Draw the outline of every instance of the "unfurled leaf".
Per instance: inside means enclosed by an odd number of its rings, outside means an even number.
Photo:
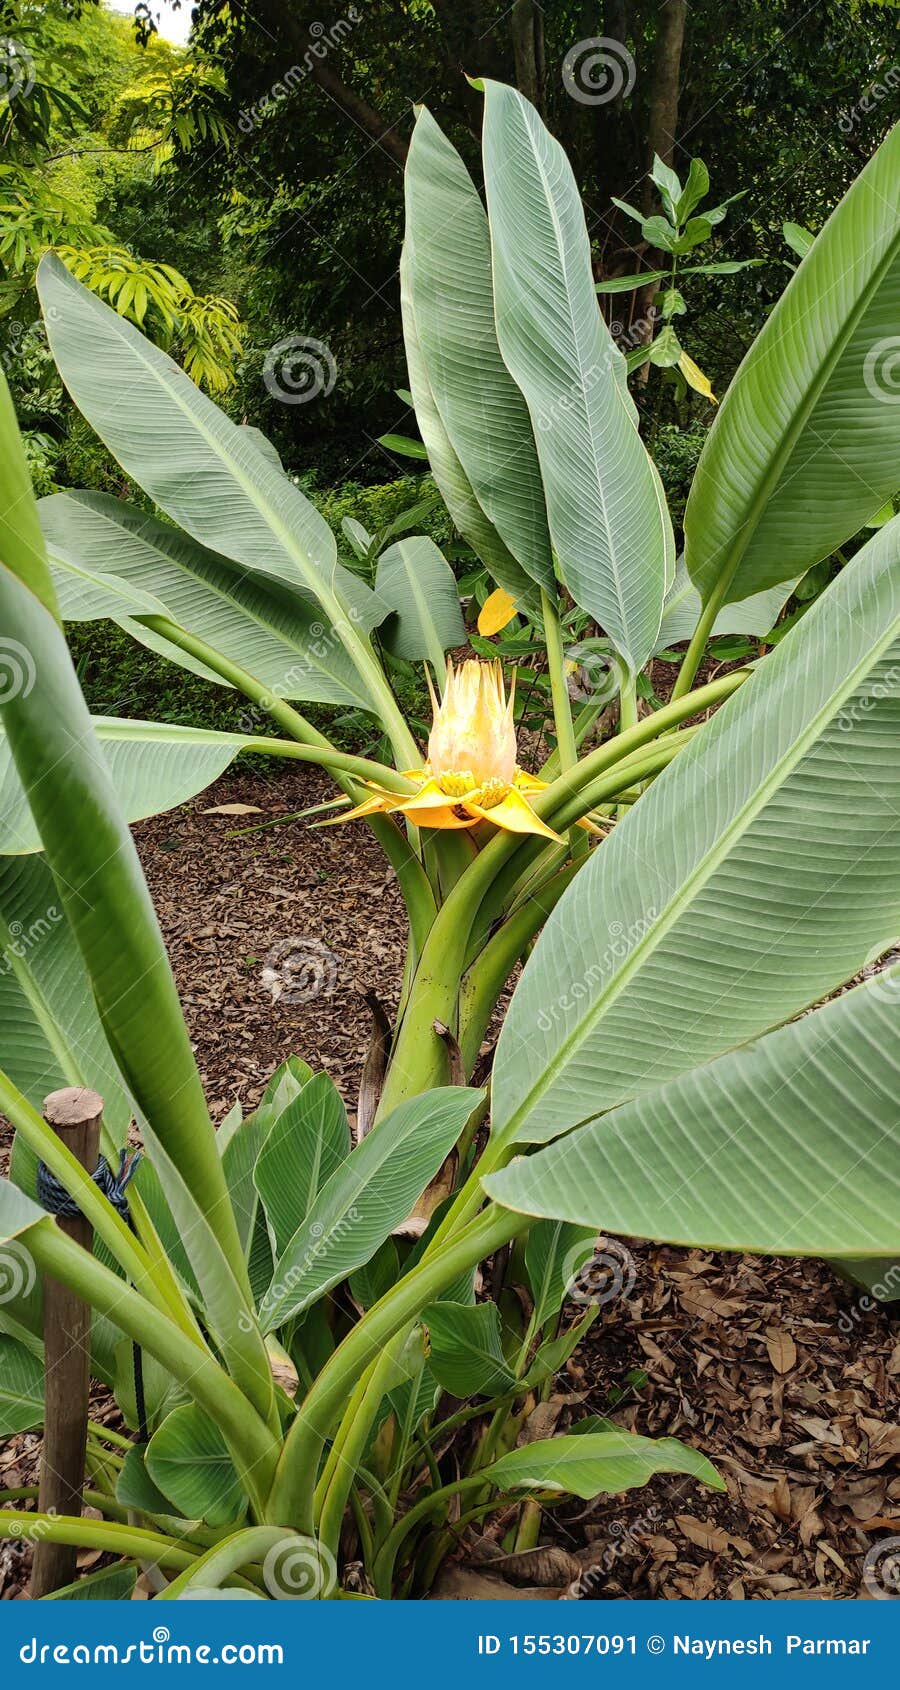
[[[121,500],[104,494],[64,492],[42,499],[39,508],[52,572],[64,619],[79,621],[110,617],[141,643],[221,686],[222,677],[146,624],[146,617],[163,616],[271,689],[276,697],[366,707],[369,696],[339,638],[324,638],[322,610],[315,598],[298,585],[275,585],[256,569],[240,568],[172,526]],[[388,610],[357,575],[337,564],[331,577],[350,607],[355,622],[364,633],[382,621]]]
[[[677,232],[665,217],[654,215],[641,220],[641,231],[643,239],[653,248],[657,248],[672,253],[678,249]]]
[[[561,1371],[600,1313],[599,1305],[589,1308],[577,1321],[556,1336],[545,1341],[534,1354],[522,1382],[530,1388],[536,1388]]]
[[[410,662],[429,661],[438,677],[442,679],[445,669],[444,652],[465,643],[466,635],[456,582],[452,569],[435,543],[424,535],[395,540],[379,557],[376,575],[376,592],[392,613],[381,629],[382,641],[393,654]]]
[[[123,1465],[116,1482],[116,1499],[129,1509],[147,1515],[164,1515],[171,1512],[172,1504],[150,1477],[145,1460],[147,1446],[135,1445],[126,1453]]]
[[[685,512],[686,564],[703,598],[740,599],[798,575],[852,537],[897,488],[900,447],[900,408],[892,375],[900,301],[900,211],[895,190],[900,164],[900,123],[893,128],[825,225],[747,354],[723,400],[701,455]]]
[[[900,1068],[892,1029],[900,966],[840,996],[821,1009],[636,1098],[577,1131],[562,1142],[484,1181],[490,1194],[511,1207],[640,1237],[662,1238],[678,1244],[792,1256],[900,1253],[900,1142],[895,1129]],[[791,1366],[789,1349],[781,1340],[778,1355]]]
[[[526,100],[513,89],[486,80],[484,139],[485,180],[491,228],[496,322],[502,356],[527,401],[542,472],[550,530],[562,578],[579,605],[597,619],[631,668],[640,669],[656,639],[667,575],[669,520],[661,488],[635,425],[633,405],[627,394],[625,363],[598,311],[588,234],[575,179],[566,155]]]
[[[203,1520],[213,1526],[223,1526],[239,1519],[247,1503],[223,1439],[212,1419],[194,1403],[173,1410],[154,1435],[145,1452],[146,1469],[153,1482],[174,1505],[174,1510],[187,1519]]]
[[[257,1160],[253,1178],[264,1205],[277,1256],[284,1251],[309,1212],[320,1190],[350,1154],[351,1142],[349,1123],[341,1097],[329,1075],[322,1073],[311,1078],[299,1094],[286,1105],[273,1124]]]
[[[104,1036],[81,956],[63,912],[58,889],[43,858],[36,856],[0,857],[0,1067],[33,1105],[39,1108],[48,1091],[63,1086],[93,1083],[105,1098],[104,1120],[115,1142],[123,1142],[131,1116],[131,1105]],[[17,1134],[12,1155],[11,1172],[15,1182],[34,1194],[37,1158]]]
[[[666,325],[646,349],[646,358],[657,367],[666,368],[673,367],[679,364],[684,355],[675,330],[671,325]]]
[[[679,222],[677,208],[683,193],[681,181],[675,171],[662,160],[658,155],[654,154],[650,177],[658,189],[666,212],[673,224]]]
[[[665,322],[676,316],[685,314],[687,307],[683,294],[676,288],[669,288],[660,295],[659,303],[660,313]]]
[[[428,457],[427,447],[422,442],[411,437],[391,433],[378,437],[378,444],[382,446],[388,451],[400,456],[427,461]]]
[[[459,1398],[481,1395],[494,1397],[507,1391],[515,1384],[515,1377],[504,1355],[501,1341],[499,1308],[493,1302],[467,1306],[442,1301],[427,1307],[422,1316],[429,1338],[431,1371],[443,1388]]]
[[[567,1288],[578,1271],[590,1259],[596,1234],[592,1229],[557,1221],[538,1222],[528,1233],[525,1250],[525,1267],[534,1304],[535,1327],[540,1328],[558,1314],[564,1300]]]
[[[736,603],[725,605],[717,618],[712,631],[713,637],[731,634],[749,635],[760,638],[773,629],[796,583],[787,582]],[[657,647],[659,651],[690,638],[699,620],[702,609],[700,597],[688,574],[682,557],[678,559],[674,581],[667,594]]]
[[[483,204],[462,159],[426,108],[419,108],[405,173],[406,216],[404,261],[419,347],[433,400],[446,433],[482,509],[526,574],[549,592],[555,583],[539,462],[527,405],[501,354],[493,299],[491,238]]]
[[[252,748],[253,740],[242,735],[169,723],[97,717],[92,719],[93,736],[108,770],[112,787],[129,822],[172,809],[212,784],[241,750]],[[7,737],[0,726],[0,854],[40,851],[43,842],[14,762]]]
[[[649,270],[642,273],[613,277],[596,284],[596,291],[601,294],[615,294],[633,291],[637,289],[659,281],[665,280],[670,272]]]
[[[709,192],[710,181],[708,169],[701,158],[692,158],[690,165],[686,185],[677,202],[675,209],[675,219],[680,226],[699,203]]]
[[[678,240],[674,242],[670,250],[677,254],[683,254],[709,239],[713,225],[713,213],[708,213],[703,216],[691,218],[684,229]]]
[[[307,1308],[334,1285],[368,1260],[406,1215],[450,1152],[482,1094],[472,1088],[450,1087],[428,1091],[409,1100],[381,1119],[327,1180],[275,1266],[273,1280],[260,1305],[260,1320],[269,1332]]]
[[[44,1414],[44,1363],[23,1344],[10,1337],[0,1334],[0,1436],[9,1437],[16,1433],[38,1429],[42,1426]],[[16,1267],[16,1258],[12,1255],[5,1263],[4,1279],[8,1279]]]
[[[815,237],[810,230],[794,222],[787,221],[782,224],[782,232],[787,243],[797,256],[803,259],[809,251],[814,243]]]
[[[870,539],[750,678],[661,776],[581,870],[549,918],[515,992],[498,1044],[492,1079],[492,1129],[525,1140],[544,1140],[756,1037],[820,1000],[860,971],[873,949],[900,929],[900,889],[895,866],[900,845],[900,763],[884,751],[896,735],[900,633],[900,517]],[[557,1211],[557,1217],[641,1233],[595,1213]]]
[[[655,1440],[619,1430],[579,1436],[567,1435],[523,1445],[500,1458],[485,1470],[485,1478],[502,1491],[519,1489],[559,1491],[588,1500],[600,1494],[614,1494],[646,1484],[657,1472],[687,1473],[716,1491],[725,1491],[725,1484],[705,1457],[673,1438]]]

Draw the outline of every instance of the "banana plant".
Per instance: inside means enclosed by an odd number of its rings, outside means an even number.
[[[900,1157],[891,1017],[899,971],[872,967],[897,941],[900,517],[885,522],[760,662],[694,685],[712,630],[765,631],[798,575],[856,535],[894,493],[900,416],[878,391],[871,352],[900,300],[900,222],[888,186],[900,162],[900,129],[890,135],[816,240],[724,399],[697,471],[679,566],[658,474],[640,439],[620,356],[598,312],[583,213],[566,156],[519,93],[485,82],[485,207],[458,156],[423,109],[410,148],[401,289],[411,391],[433,475],[454,521],[501,592],[543,631],[556,745],[541,769],[526,769],[516,737],[515,678],[501,660],[455,659],[464,625],[446,561],[421,535],[396,536],[358,572],[257,431],[234,424],[161,353],[49,257],[39,277],[52,349],[75,402],[159,514],[93,494],[61,493],[35,507],[7,391],[0,393],[0,652],[6,668],[0,772],[0,1108],[17,1130],[11,1180],[0,1184],[0,1347],[14,1388],[0,1397],[0,1430],[41,1424],[41,1277],[63,1280],[94,1308],[93,1364],[139,1441],[90,1429],[88,1499],[101,1518],[40,1517],[10,1493],[2,1526],[114,1551],[123,1590],[139,1562],[162,1568],[161,1596],[342,1594],[341,1545],[365,1566],[367,1594],[388,1597],[427,1592],[464,1523],[513,1509],[512,1548],[533,1548],[543,1508],[566,1496],[612,1495],[672,1471],[723,1488],[706,1454],[589,1418],[562,1437],[517,1445],[524,1419],[603,1308],[585,1289],[609,1232],[703,1246],[838,1258],[863,1280],[900,1251]],[[370,826],[394,868],[410,921],[397,1024],[379,1028],[374,1095],[353,1130],[334,1083],[294,1056],[272,1078],[256,1111],[213,1128],[128,822],[185,800],[247,750],[322,765],[347,805],[337,825]],[[67,652],[64,622],[107,618],[159,653],[245,695],[269,734],[228,734],[90,718]],[[40,1098],[58,1084],[90,1084],[105,1097],[104,1152],[113,1155],[135,1118],[147,1153],[131,1188],[131,1228],[42,1121]],[[620,685],[618,730],[595,743],[596,709],[572,712],[567,686],[573,618],[608,652]],[[371,719],[379,756],[341,752],[297,707],[349,705]],[[434,713],[427,746],[418,745],[389,682],[396,661],[427,663]],[[71,1243],[36,1199],[42,1161],[94,1224],[94,1255]],[[672,638],[689,641],[671,699],[639,715],[637,685],[653,653]],[[502,1250],[521,1300],[478,1296],[478,1269]],[[509,978],[527,958],[492,1059],[484,1041]]]

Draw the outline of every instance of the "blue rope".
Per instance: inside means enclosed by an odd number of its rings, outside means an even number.
[[[134,1231],[127,1193],[127,1188],[142,1158],[139,1150],[131,1154],[124,1148],[120,1151],[119,1171],[114,1174],[105,1157],[101,1156],[91,1180],[107,1198],[125,1223]],[[41,1161],[37,1173],[37,1198],[46,1211],[60,1219],[75,1219],[81,1215],[81,1209],[54,1173]],[[137,1344],[133,1344],[133,1360],[136,1413],[140,1443],[146,1444],[149,1440],[146,1411],[141,1350]]]
[[[122,1148],[118,1172],[114,1174],[105,1157],[101,1156],[92,1178],[93,1182],[112,1204],[126,1224],[131,1225],[131,1216],[126,1190],[141,1159],[141,1152],[134,1152],[129,1161],[127,1149]],[[58,1218],[73,1219],[82,1214],[79,1206],[52,1171],[42,1161],[37,1168],[37,1196],[44,1209]]]

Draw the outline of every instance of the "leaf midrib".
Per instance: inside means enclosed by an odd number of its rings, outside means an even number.
[[[781,450],[777,451],[759,482],[748,513],[738,531],[733,549],[713,586],[702,595],[703,605],[708,602],[712,591],[720,589],[723,578],[726,582],[723,595],[734,580],[781,480],[782,475],[805,427],[856,329],[868,310],[872,300],[900,252],[900,222],[896,232],[868,285],[859,297],[857,310],[851,313],[838,333],[826,358],[807,386],[805,402],[798,408],[795,418],[783,436]],[[755,370],[747,370],[743,378],[740,371],[735,379],[746,379],[753,375],[757,382],[766,378],[765,360],[761,360]],[[813,558],[807,568],[819,560]],[[835,288],[842,278],[838,277]]]
[[[183,401],[176,388],[166,381],[163,373],[115,325],[114,329],[127,355],[131,355],[151,376],[155,384],[178,408],[215,457],[219,458],[289,557],[294,561],[314,596],[336,623],[344,617],[344,609],[332,588],[317,576],[311,559],[273,509],[257,497],[253,482],[244,475],[230,452],[215,437],[191,408]],[[92,424],[101,439],[116,456],[112,446],[96,425]],[[375,705],[367,693],[369,708]]]
[[[900,616],[894,618],[879,642],[869,648],[841,687],[832,693],[762,784],[757,788],[666,908],[664,921],[654,924],[638,941],[619,973],[610,981],[607,989],[595,1000],[588,1015],[570,1033],[547,1064],[540,1079],[497,1135],[507,1144],[517,1142],[517,1129],[527,1123],[528,1116],[551,1088],[579,1048],[628,985],[645,960],[665,941],[677,922],[729,854],[734,843],[741,838],[803,758],[840,705],[892,645],[900,628]],[[593,1119],[604,1111],[593,1108],[589,1114],[569,1124],[572,1129]]]
[[[555,204],[551,195],[548,180],[536,148],[530,126],[526,120],[524,127],[528,143],[543,185],[545,202],[549,206],[560,263],[560,273],[564,280],[563,291],[575,353],[580,384],[578,391],[583,397],[582,409],[587,433],[590,443],[596,485],[601,492],[601,509],[609,559],[615,584],[615,592],[623,631],[629,627],[629,618],[626,612],[623,586],[609,518],[608,502],[602,491],[605,485],[601,475],[597,447],[584,385],[585,373],[582,364],[580,338],[577,333],[571,303],[571,293],[568,279],[571,267],[566,261],[566,249]],[[492,250],[494,245],[493,231],[491,237]]]
[[[126,534],[134,533],[142,544],[162,557],[191,583],[196,583],[231,610],[237,612],[256,624],[264,634],[282,643],[288,655],[296,655],[311,663],[322,674],[328,677],[347,697],[369,709],[372,702],[365,689],[353,692],[347,683],[347,678],[320,661],[311,646],[307,649],[292,642],[273,622],[267,622],[261,613],[247,607],[231,596],[222,588],[191,570],[189,566],[178,559],[174,553],[165,550],[153,539],[149,539],[137,530],[130,530],[124,522],[120,525]],[[258,574],[264,582],[279,579],[241,565],[247,572],[236,585],[248,580],[252,588],[264,594],[265,589],[255,578]],[[193,637],[203,639],[202,635],[174,616],[169,605],[159,600],[163,613]],[[105,512],[85,503],[84,508],[88,509],[114,532],[117,526],[116,521]],[[149,613],[145,610],[131,608],[129,613],[130,619],[139,622]],[[182,530],[189,542],[204,549],[204,544]],[[75,570],[76,566],[58,559],[62,568]],[[97,579],[84,570],[79,570],[88,580]],[[350,659],[354,674],[358,676],[358,672]],[[104,578],[118,580],[115,575]],[[217,646],[209,648],[218,652]]]

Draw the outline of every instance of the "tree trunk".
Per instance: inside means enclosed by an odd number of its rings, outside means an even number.
[[[337,66],[353,68],[352,38],[348,36],[346,46],[338,33],[333,44],[322,40],[323,29],[320,23],[309,23],[303,15],[308,8],[287,4],[282,0],[254,0],[253,15],[244,7],[244,14],[253,26],[262,30],[285,56],[291,55],[295,63],[350,120],[376,143],[372,158],[388,159],[403,168],[409,147],[406,136],[408,112],[402,119],[403,132],[398,122],[390,123],[371,103],[344,80]]]
[[[678,114],[680,73],[687,10],[687,0],[662,0],[656,43],[653,87],[650,99],[648,129],[648,170],[652,165],[654,153],[666,164],[673,165]]]
[[[652,167],[654,154],[669,166],[673,164],[677,129],[681,63],[687,11],[687,0],[662,0],[655,48],[654,79],[649,103],[647,169]],[[635,310],[636,320],[635,346],[648,345],[653,337],[656,313],[655,302],[659,283],[650,283],[638,293]],[[642,207],[648,215],[652,208],[654,187],[648,176],[643,184]],[[649,250],[645,259],[651,268],[656,268],[661,255]],[[646,380],[648,366],[644,365],[640,380]]]
[[[402,168],[405,164],[409,142],[392,126],[388,126],[378,112],[351,88],[346,85],[326,62],[314,62],[311,71],[312,78],[361,129],[372,137],[377,147]]]
[[[514,0],[510,18],[516,84],[520,92],[545,116],[543,13],[534,0]]]

